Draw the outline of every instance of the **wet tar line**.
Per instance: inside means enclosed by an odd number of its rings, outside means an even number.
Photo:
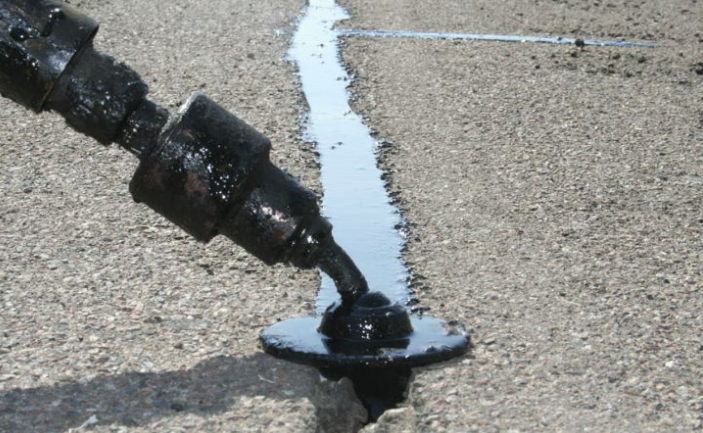
[[[338,244],[344,248],[365,276],[371,290],[381,292],[393,302],[404,304],[411,299],[408,284],[409,274],[400,257],[405,241],[397,229],[403,222],[399,212],[391,203],[376,158],[377,143],[360,115],[351,110],[347,88],[351,79],[342,64],[339,43],[339,33],[333,29],[336,22],[348,18],[347,12],[332,0],[310,0],[307,10],[299,22],[288,56],[297,64],[303,92],[310,108],[305,128],[305,138],[316,144],[320,155],[321,177],[324,192],[322,211],[334,226],[333,234]],[[321,370],[322,374],[334,380],[344,375],[351,379],[357,395],[368,411],[370,422],[375,422],[384,411],[397,405],[404,400],[411,375],[410,368],[377,370],[335,371]],[[321,272],[322,282],[316,306],[318,315],[339,298],[335,285],[327,275]]]
[[[651,42],[606,41],[604,40],[590,39],[556,38],[529,36],[455,33],[422,32],[404,31],[370,30],[355,30],[342,30],[338,31],[339,35],[345,37],[370,37],[393,38],[405,38],[435,40],[467,40],[508,42],[519,43],[534,43],[568,45],[600,46],[639,48],[653,48],[658,46]]]
[[[364,123],[362,117],[351,109],[347,89],[351,79],[342,64],[339,46],[339,33],[333,29],[335,23],[350,16],[332,0],[310,0],[309,5],[297,28],[289,55],[297,64],[303,92],[309,105],[309,113],[305,128],[305,138],[316,143],[320,156],[322,185],[324,189],[323,212],[334,226],[333,234],[338,243],[346,250],[365,276],[371,290],[383,292],[390,300],[403,304],[409,300],[408,272],[400,257],[404,240],[396,228],[403,222],[398,210],[392,206],[378,167],[376,156],[377,143]],[[335,286],[330,278],[322,273],[322,285],[317,301],[317,312],[321,313],[339,297]]]

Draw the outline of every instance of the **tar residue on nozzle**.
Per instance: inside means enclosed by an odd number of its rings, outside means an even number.
[[[74,9],[63,1],[47,0],[0,0],[0,58],[0,94],[40,114],[44,109],[47,98],[68,66],[93,39],[98,29],[98,23]]]
[[[368,285],[365,278],[351,259],[341,247],[335,243],[333,241],[321,250],[318,265],[322,271],[326,273],[334,282],[342,298],[343,302],[349,303],[354,301],[364,294],[368,292]]]
[[[148,88],[135,71],[111,57],[100,53],[89,44],[73,61],[58,81],[48,99],[48,108],[62,115],[70,126],[79,132],[89,136],[106,145],[112,143],[118,136],[126,118],[142,104],[148,92]]]
[[[51,35],[55,26],[56,22],[60,20],[65,18],[65,14],[61,8],[57,7],[51,10],[47,21],[41,33],[41,37],[47,37]]]
[[[25,30],[19,27],[13,27],[10,31],[10,35],[14,40],[19,42],[23,42],[30,38],[30,37],[29,33]]]
[[[357,369],[414,368],[452,359],[466,353],[470,347],[470,338],[461,326],[452,322],[448,323],[434,317],[411,314],[409,318],[411,330],[408,335],[393,335],[385,338],[382,333],[372,332],[373,338],[364,338],[363,326],[373,326],[374,316],[369,322],[361,315],[348,317],[342,324],[352,329],[352,337],[329,336],[324,333],[328,329],[335,329],[335,325],[323,324],[324,320],[340,321],[340,317],[323,317],[315,316],[299,317],[279,322],[266,329],[260,337],[264,350],[271,355],[294,362],[310,365],[315,367],[342,370]],[[401,326],[403,322],[396,317],[395,323]]]

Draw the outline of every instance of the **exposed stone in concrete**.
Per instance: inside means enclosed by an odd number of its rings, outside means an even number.
[[[387,411],[380,417],[376,423],[368,425],[359,433],[416,433],[416,415],[415,410],[411,407],[401,407],[403,408],[392,409]]]

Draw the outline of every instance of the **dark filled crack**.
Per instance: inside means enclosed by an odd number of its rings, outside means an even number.
[[[350,108],[347,85],[352,81],[341,63],[338,33],[333,28],[336,22],[348,18],[347,13],[332,0],[311,0],[294,36],[290,56],[297,66],[303,91],[309,107],[305,128],[306,139],[316,144],[320,157],[322,183],[324,191],[323,212],[333,225],[335,239],[357,265],[366,279],[371,290],[381,292],[394,302],[405,304],[409,299],[407,269],[400,257],[404,239],[396,228],[403,224],[398,210],[391,204],[375,154],[378,145],[361,117]],[[323,280],[317,303],[317,312],[322,313],[330,305],[339,299],[336,287],[330,278],[323,274]]]
[[[339,380],[344,377],[349,378],[353,384],[357,397],[368,412],[368,418],[367,423],[375,423],[383,413],[390,409],[397,408],[407,399],[409,386],[413,375],[411,368],[391,368],[389,369],[377,369],[371,370],[361,369],[353,371],[344,371],[324,370],[320,371],[325,377],[331,380]]]
[[[345,10],[336,4],[335,0],[310,0],[309,5],[300,20],[293,40],[290,57],[296,64],[309,111],[305,121],[305,139],[315,143],[320,156],[322,185],[324,189],[323,212],[334,226],[335,239],[346,250],[365,276],[371,290],[381,292],[392,301],[405,306],[411,299],[411,292],[408,286],[409,274],[401,258],[405,242],[399,229],[404,223],[397,208],[392,205],[376,155],[378,144],[360,116],[351,109],[347,89],[352,79],[342,65],[338,32],[334,28],[336,23],[349,17]],[[367,410],[369,423],[375,422],[386,410],[400,406],[406,398],[412,375],[411,369],[406,367],[376,369],[362,368],[339,370],[321,370],[322,375],[331,380],[350,379],[358,398]],[[317,302],[317,313],[321,313],[338,298],[337,290],[330,278],[322,273],[322,285]]]

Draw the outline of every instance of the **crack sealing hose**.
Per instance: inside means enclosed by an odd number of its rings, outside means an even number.
[[[344,297],[353,300],[367,290],[365,280],[354,264],[334,242],[330,225],[320,214],[316,196],[293,177],[272,164],[269,158],[271,144],[266,137],[204,95],[195,92],[175,116],[148,99],[148,88],[136,71],[93,48],[93,39],[98,30],[98,23],[62,2],[51,0],[0,0],[0,94],[37,113],[52,111],[62,116],[70,127],[106,145],[117,143],[138,157],[140,162],[129,188],[136,202],[143,203],[173,222],[201,242],[207,242],[219,234],[225,235],[268,264],[287,263],[303,268],[315,267],[324,262],[324,270],[344,278],[335,278]]]
[[[271,143],[265,136],[203,94],[194,92],[175,115],[148,99],[148,88],[136,71],[95,49],[92,43],[99,24],[62,2],[51,0],[0,0],[0,94],[35,112],[52,111],[62,116],[70,127],[106,145],[117,143],[140,159],[129,188],[134,200],[151,208],[203,243],[223,234],[267,264],[286,263],[302,268],[319,267],[333,279],[342,300],[329,306],[323,317],[307,317],[280,322],[261,334],[262,345],[269,354],[329,369],[412,367],[445,360],[467,352],[470,338],[461,330],[429,317],[410,316],[407,309],[378,292],[370,292],[363,275],[345,251],[334,242],[331,224],[321,216],[316,195],[270,161]]]

